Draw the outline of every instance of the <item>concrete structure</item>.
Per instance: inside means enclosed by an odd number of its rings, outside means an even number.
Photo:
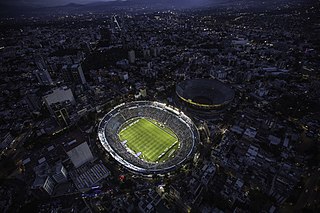
[[[6,133],[2,139],[1,138],[0,145],[0,150],[10,147],[10,146],[13,142],[14,139],[10,133],[9,131],[7,134]]]
[[[225,84],[215,79],[195,79],[191,80],[181,81],[176,87],[176,93],[178,97],[186,103],[193,107],[197,108],[206,109],[217,109],[222,108],[229,103],[234,99],[235,92],[229,87]]]
[[[71,172],[70,175],[76,187],[81,191],[85,191],[89,189],[103,179],[109,176],[110,172],[103,164],[99,163],[88,163]]]
[[[62,164],[61,162],[58,162],[53,169],[54,174],[53,172],[52,178],[58,183],[62,183],[67,181],[67,172],[65,168]]]
[[[71,90],[66,87],[61,87],[63,88],[58,88],[53,90],[52,93],[48,94],[49,95],[44,96],[44,100],[49,111],[55,118],[59,125],[62,126],[68,126],[70,123],[69,114],[73,107],[71,106],[75,105],[75,99]]]
[[[75,64],[71,66],[71,70],[73,78],[77,83],[86,84],[86,80],[83,72],[81,64]]]
[[[52,179],[51,175],[51,171],[50,167],[46,161],[47,160],[43,157],[38,160],[39,165],[35,166],[33,169],[36,175],[36,177],[33,184],[31,188],[34,190],[36,196],[40,197],[47,196],[51,196],[53,192],[56,182]]]
[[[129,63],[132,63],[130,64],[135,63],[135,52],[136,51],[132,50],[128,52],[128,57]]]
[[[41,109],[41,100],[37,95],[32,93],[33,94],[29,94],[25,95],[24,100],[26,104],[27,104],[29,109],[31,112],[38,111]]]
[[[35,191],[36,196],[40,197],[45,196],[51,196],[53,193],[54,188],[56,184],[53,179],[49,176],[42,177],[38,176],[37,176],[32,186],[32,189],[37,191]]]
[[[77,146],[69,151],[67,151],[67,154],[71,160],[74,166],[77,168],[84,164],[85,163],[93,159],[93,156],[91,151],[87,143],[88,142],[85,142]],[[71,141],[70,143],[74,142],[75,141]]]
[[[108,113],[104,117],[101,121],[98,128],[98,136],[103,147],[114,159],[129,170],[135,173],[151,176],[153,174],[166,173],[174,170],[182,165],[185,161],[191,157],[195,150],[196,146],[200,139],[199,133],[196,126],[191,119],[182,112],[175,108],[158,102],[144,101],[134,101],[136,102],[125,103],[121,104],[114,108]],[[138,117],[143,117],[152,119],[164,124],[169,128],[177,135],[179,142],[179,148],[175,153],[174,157],[164,162],[150,163],[142,160],[126,150],[125,146],[122,146],[117,136],[119,129],[125,122],[133,118],[137,118]]]
[[[72,65],[65,65],[62,67],[62,71],[63,77],[66,82],[72,82],[78,84],[86,84],[86,81],[81,64],[74,64]]]
[[[44,100],[48,108],[50,108],[51,105],[57,103],[62,103],[68,101],[73,104],[75,104],[75,99],[71,90],[72,89],[70,89],[66,87],[60,87],[62,88],[57,88],[52,91],[53,92],[49,94],[45,96],[44,95]]]
[[[36,77],[38,81],[41,85],[52,85],[53,83],[53,82],[49,73],[48,70],[44,69],[38,69],[40,70],[36,70],[33,72]]]

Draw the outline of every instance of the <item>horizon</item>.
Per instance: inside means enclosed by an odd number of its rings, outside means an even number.
[[[56,1],[48,0],[1,0],[0,2],[1,4],[17,6],[17,5],[28,6],[62,6],[70,4],[87,4],[97,2],[101,2],[120,1],[128,1],[126,0],[54,0]]]
[[[56,1],[50,0],[0,0],[0,4],[5,6],[22,7],[48,7],[65,6],[70,4],[74,4],[85,5],[93,3],[97,3],[120,2],[125,2],[130,1],[134,2],[137,0],[54,0]],[[174,4],[179,5],[183,7],[187,6],[190,7],[197,7],[202,6],[200,7],[206,6],[204,7],[211,6],[217,4],[232,3],[230,2],[236,3],[240,3],[240,2],[244,3],[243,1],[227,0],[174,0],[166,1],[160,0],[156,3],[164,6]],[[308,0],[267,0],[262,4],[267,4],[272,2],[278,4],[282,4],[286,2],[291,3],[295,1],[307,2]],[[250,3],[250,1],[247,2]]]

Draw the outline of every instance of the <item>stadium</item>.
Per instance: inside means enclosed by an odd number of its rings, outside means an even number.
[[[222,82],[218,80],[214,79],[194,79],[190,80],[186,80],[179,83],[176,87],[176,93],[179,98],[185,103],[190,106],[197,109],[206,109],[210,110],[215,109],[221,109],[228,104],[234,99],[235,94],[234,90]]]
[[[98,128],[98,136],[103,147],[116,161],[129,170],[133,172],[145,175],[160,174],[166,173],[174,170],[180,166],[191,157],[199,140],[199,134],[197,128],[191,119],[182,112],[177,109],[158,102],[144,101],[136,101],[134,102],[124,103],[119,105],[114,108],[103,117]]]

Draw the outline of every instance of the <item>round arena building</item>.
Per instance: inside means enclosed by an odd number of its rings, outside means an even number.
[[[180,167],[185,161],[191,157],[194,152],[199,139],[199,134],[196,126],[191,119],[182,112],[177,109],[158,102],[144,101],[136,101],[122,104],[115,107],[102,118],[98,128],[98,136],[103,147],[117,162],[129,170],[133,172],[145,175],[160,174],[166,173],[174,170]]]
[[[186,80],[179,83],[176,87],[176,94],[182,101],[195,108],[204,109],[220,109],[231,102],[234,98],[235,94],[234,90],[222,82],[218,80],[214,79],[194,79],[190,80]]]

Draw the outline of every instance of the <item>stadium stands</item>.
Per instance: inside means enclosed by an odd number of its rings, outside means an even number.
[[[161,103],[148,101],[137,101],[119,105],[112,110],[107,114],[104,117],[99,124],[98,133],[99,138],[103,146],[111,156],[128,169],[135,172],[145,174],[165,173],[175,169],[191,156],[199,139],[199,134],[196,127],[190,118],[185,115],[185,114],[174,108]],[[164,124],[174,132],[178,138],[180,143],[179,148],[175,153],[174,157],[165,162],[159,163],[154,163],[146,162],[139,158],[134,153],[130,153],[122,142],[118,137],[118,133],[128,120],[129,120],[142,117],[150,118]]]

